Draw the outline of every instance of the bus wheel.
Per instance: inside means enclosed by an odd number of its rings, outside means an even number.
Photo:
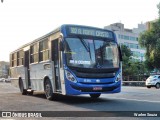
[[[160,88],[160,83],[157,83],[155,87],[158,89]]]
[[[27,91],[28,90],[24,89],[24,86],[22,80],[20,78],[19,83],[19,88],[22,95],[27,95]]]
[[[90,94],[90,97],[95,99],[96,98],[100,97],[101,94]]]
[[[54,97],[52,86],[50,81],[48,80],[46,80],[44,84],[44,89],[46,97],[48,100],[53,100],[53,95]]]
[[[28,95],[32,96],[34,91],[33,90],[30,92],[28,92]]]

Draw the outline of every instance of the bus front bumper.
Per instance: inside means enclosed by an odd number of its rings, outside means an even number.
[[[97,93],[105,94],[110,93],[119,93],[121,90],[121,81],[120,81],[118,82],[117,82],[109,84],[88,84],[76,83],[72,83],[68,85],[66,86],[68,86],[67,89],[67,94],[70,95],[86,94]]]

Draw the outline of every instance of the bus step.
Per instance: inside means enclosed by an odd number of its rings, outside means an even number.
[[[61,90],[56,90],[56,92],[61,92]]]

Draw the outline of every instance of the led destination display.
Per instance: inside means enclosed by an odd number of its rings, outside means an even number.
[[[74,26],[76,27],[69,27],[69,32],[68,30],[69,34],[73,34],[84,35],[91,36],[100,37],[113,39],[113,33],[109,31],[96,29],[90,28],[78,27]]]

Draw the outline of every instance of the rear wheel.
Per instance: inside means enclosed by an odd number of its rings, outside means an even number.
[[[44,84],[44,89],[46,97],[48,100],[53,100],[54,96],[52,86],[50,80],[47,79]]]
[[[90,97],[95,99],[100,97],[101,94],[90,94]]]
[[[157,83],[155,87],[158,89],[160,88],[160,83]]]
[[[24,89],[24,86],[22,80],[20,78],[19,83],[19,88],[22,95],[27,95],[27,91],[28,90]]]

